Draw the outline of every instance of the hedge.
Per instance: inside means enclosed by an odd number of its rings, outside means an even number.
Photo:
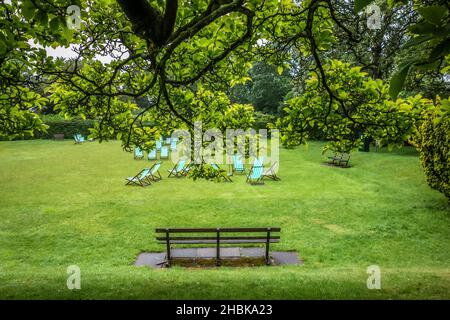
[[[43,139],[53,139],[55,134],[64,134],[64,139],[73,139],[73,136],[78,133],[86,136],[90,133],[88,129],[94,127],[94,120],[72,119],[68,120],[58,115],[42,115],[41,117],[44,123],[48,126],[47,133],[39,134],[34,136],[26,135],[23,137],[15,139],[13,140],[20,140]],[[9,140],[9,138],[0,136],[0,141],[5,141]]]
[[[94,127],[94,120],[89,120],[73,119],[69,120],[59,119],[53,119],[51,120],[44,120],[44,123],[49,126],[46,134],[40,137],[46,139],[52,139],[55,134],[64,134],[64,137],[72,139],[75,134],[81,134],[86,136],[90,133],[88,129]]]

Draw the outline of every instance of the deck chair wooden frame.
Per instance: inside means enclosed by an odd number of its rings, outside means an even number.
[[[189,170],[189,165],[186,165],[185,160],[180,160],[174,165],[174,167],[170,170],[168,170],[169,173],[168,178],[172,177],[177,177],[177,178],[186,176]],[[182,161],[184,162],[184,164],[182,168],[178,168],[180,164]]]
[[[126,185],[135,185],[143,187],[150,185],[151,185],[151,182],[149,176],[151,168],[144,168],[137,174],[133,177],[126,178],[127,182],[126,181]]]
[[[134,157],[135,161],[137,159],[143,159],[144,155],[143,151],[139,148],[138,147],[134,149]]]
[[[213,163],[212,165],[211,163],[211,167],[215,170],[219,172],[220,172],[221,177],[225,180],[223,181],[232,182],[232,179],[230,178],[226,172],[226,170],[221,169],[217,164]]]
[[[154,163],[152,167],[150,169],[149,175],[149,179],[150,179],[154,182],[156,182],[162,180],[162,177],[160,172],[159,169],[162,163],[163,162],[157,161],[159,162]]]
[[[167,146],[162,146],[160,152],[160,159],[169,159],[169,147]]]
[[[148,154],[147,159],[150,160],[156,160],[157,158],[157,150],[155,149],[151,149],[153,150],[148,151]]]
[[[236,172],[243,174],[245,174],[245,167],[244,162],[241,157],[240,158],[238,154],[234,154],[232,159],[233,161],[233,165],[232,170],[233,174]]]
[[[276,167],[277,162],[274,162],[270,167],[269,169],[263,171],[263,177],[268,178],[275,181],[280,181],[281,179],[276,173],[274,169],[275,165]]]

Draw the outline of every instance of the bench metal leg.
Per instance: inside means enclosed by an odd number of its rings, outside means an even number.
[[[170,247],[169,232],[166,232],[166,239],[167,255],[167,266],[170,267],[171,265],[171,256]]]
[[[266,253],[265,255],[266,265],[270,265],[269,254],[270,235],[270,228],[267,229],[266,247]]]
[[[216,249],[216,266],[220,266],[221,263],[220,258],[220,230],[218,227],[216,237],[217,246]]]

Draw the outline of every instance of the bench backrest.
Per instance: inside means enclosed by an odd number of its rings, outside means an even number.
[[[259,228],[158,228],[154,231],[158,234],[165,234],[163,235],[157,235],[156,239],[160,241],[175,240],[214,240],[218,239],[223,240],[264,240],[268,239],[272,240],[281,238],[278,234],[282,229],[278,227],[261,227]],[[247,236],[233,235],[238,233],[254,234],[256,235]],[[185,234],[181,236],[172,236],[172,234]],[[277,233],[274,236],[273,233]]]

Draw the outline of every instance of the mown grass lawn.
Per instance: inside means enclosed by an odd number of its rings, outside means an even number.
[[[269,181],[263,186],[248,186],[243,176],[235,177],[233,183],[220,183],[167,178],[147,188],[124,186],[124,178],[149,165],[148,161],[135,161],[131,154],[123,152],[118,142],[74,144],[70,141],[18,141],[0,143],[0,298],[45,298],[77,299],[81,298],[196,299],[224,298],[241,299],[309,299],[450,298],[450,210],[445,197],[427,186],[415,150],[408,148],[393,152],[365,153],[357,152],[352,156],[350,169],[333,168],[322,164],[326,157],[321,155],[321,143],[313,142],[307,147],[281,151],[280,182]],[[154,238],[154,227],[221,227],[281,226],[283,240],[272,248],[280,250],[297,250],[305,265],[278,267],[190,269],[177,268],[156,270],[145,267],[136,267],[132,264],[140,251],[164,251]],[[382,290],[368,290],[366,286],[366,268],[374,263],[381,268]],[[66,268],[74,264],[81,268],[81,290],[68,290],[66,286]],[[164,178],[170,165],[167,160],[164,165]]]

